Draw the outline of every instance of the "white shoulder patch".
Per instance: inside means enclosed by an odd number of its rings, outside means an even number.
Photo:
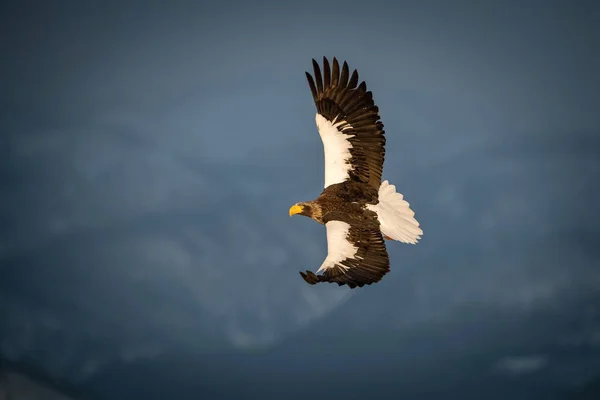
[[[350,228],[350,224],[340,221],[330,221],[325,224],[326,228],[327,236],[328,253],[326,258],[317,272],[339,265],[341,268],[348,269],[348,267],[338,264],[345,259],[354,257],[358,251],[358,247],[357,247],[347,239]]]
[[[344,121],[335,121],[331,122],[317,112],[316,117],[316,124],[323,143],[325,160],[324,166],[325,172],[325,179],[324,186],[325,188],[333,184],[340,183],[348,179],[348,172],[354,167],[346,162],[352,157],[349,149],[353,147],[348,139],[355,135],[345,134],[342,132],[352,127]]]

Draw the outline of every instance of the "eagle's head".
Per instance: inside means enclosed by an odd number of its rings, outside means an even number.
[[[302,215],[310,218],[322,224],[322,211],[320,206],[314,202],[301,202],[297,203],[290,207],[289,212],[290,217],[296,214]]]

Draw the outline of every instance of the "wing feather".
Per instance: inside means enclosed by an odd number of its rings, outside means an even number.
[[[316,87],[318,91],[319,92],[323,92],[323,84],[321,72],[318,63],[313,59],[312,61],[315,75]]]
[[[378,107],[374,104],[372,92],[368,91],[364,81],[359,84],[359,73],[354,69],[351,75],[348,64],[345,60],[340,70],[338,59],[334,58],[332,64],[323,57],[323,74],[318,63],[313,59],[314,78],[310,73],[306,73],[309,86],[317,109],[316,122],[324,146],[325,162],[325,187],[348,180],[366,183],[376,189],[380,187],[385,153],[385,138],[384,125],[380,120]]]
[[[344,61],[341,74],[338,85],[340,87],[346,87],[348,83],[349,69],[348,65],[346,61]]]
[[[330,66],[328,60],[324,56],[323,61],[323,69],[324,87],[330,87],[331,85],[331,75]]]
[[[374,221],[355,220],[346,222],[336,219],[326,221],[328,252],[327,256],[316,274],[310,271],[300,272],[304,280],[310,284],[314,284],[322,282],[336,283],[340,286],[345,285],[354,288],[378,282],[390,271],[389,259],[384,240],[378,226]]]
[[[348,84],[348,88],[355,88],[358,83],[358,79],[359,79],[357,70],[355,69],[352,74],[352,75]]]
[[[334,56],[333,60],[332,73],[331,83],[331,87],[337,87],[339,84],[339,77],[340,75],[339,64],[336,58]],[[323,58],[326,59],[326,57]]]
[[[316,88],[315,83],[312,76],[307,72],[305,72],[309,85],[312,95],[315,100],[316,101],[318,97],[318,93]]]

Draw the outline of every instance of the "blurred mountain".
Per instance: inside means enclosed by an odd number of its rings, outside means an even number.
[[[32,360],[17,362],[13,362],[5,359],[0,361],[0,400],[81,400],[85,399],[74,386],[52,377],[42,368]]]
[[[240,352],[211,355],[176,353],[160,356],[155,359],[111,366],[88,382],[84,387],[101,399],[124,399],[136,397],[155,399],[170,397],[189,400],[203,395],[215,399],[230,399],[243,397],[330,398],[334,396],[357,399],[369,395],[379,398],[433,399],[444,397],[507,399],[569,399],[578,394],[593,391],[593,381],[600,371],[600,348],[597,341],[600,314],[584,317],[569,312],[573,307],[586,308],[600,300],[597,295],[592,298],[573,300],[556,307],[515,314],[485,305],[474,305],[458,310],[448,321],[423,325],[418,328],[398,330],[371,325],[357,327],[338,313],[290,337],[271,350],[252,353]],[[581,337],[582,327],[593,327],[596,336]],[[359,301],[357,296],[341,308],[350,310]]]

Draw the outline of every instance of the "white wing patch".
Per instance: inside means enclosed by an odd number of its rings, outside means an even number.
[[[328,254],[322,265],[318,270],[317,273],[323,270],[326,270],[337,265],[347,270],[347,267],[339,263],[345,259],[354,257],[359,249],[347,239],[350,228],[350,224],[340,221],[330,221],[325,224],[327,236]]]
[[[401,193],[396,192],[396,187],[387,181],[383,181],[379,189],[379,203],[376,205],[367,205],[367,208],[376,212],[381,226],[381,232],[390,238],[404,243],[415,244],[420,240],[423,233],[419,223],[414,217],[415,213],[410,207],[410,205],[403,197]]]
[[[324,186],[325,188],[333,184],[340,183],[348,179],[349,175],[348,172],[354,167],[347,161],[352,157],[349,149],[353,147],[348,139],[355,135],[344,134],[343,131],[353,128],[344,121],[335,121],[331,122],[317,112],[316,117],[316,124],[323,143],[324,149],[325,161],[324,165],[325,169],[325,181]]]

